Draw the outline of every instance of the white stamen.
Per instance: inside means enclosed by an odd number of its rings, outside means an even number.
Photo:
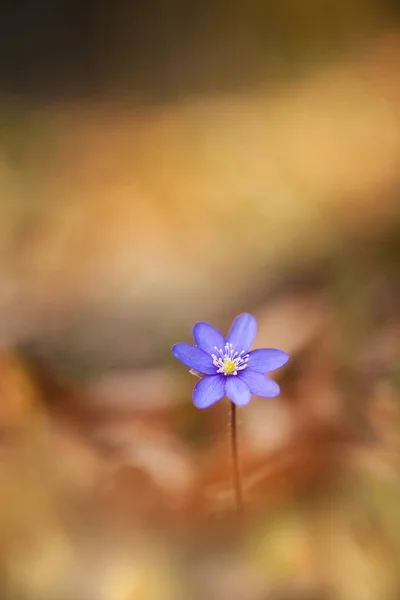
[[[217,368],[217,372],[226,375],[237,375],[239,371],[244,369],[248,366],[247,363],[250,354],[246,354],[244,350],[239,353],[238,351],[234,351],[232,344],[226,342],[224,349],[221,349],[215,346],[214,348],[217,354],[211,354],[211,356],[213,363]]]

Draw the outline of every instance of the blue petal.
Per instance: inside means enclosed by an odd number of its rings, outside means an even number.
[[[257,325],[256,319],[251,315],[247,313],[244,313],[235,318],[227,337],[227,342],[232,344],[235,350],[242,351],[242,350],[246,351],[250,348],[255,336]]]
[[[227,395],[231,401],[237,405],[245,405],[249,403],[251,397],[251,393],[248,387],[244,381],[240,379],[236,376],[227,376],[226,379],[225,390]]]
[[[216,368],[213,364],[211,357],[207,353],[193,345],[183,342],[179,342],[173,346],[171,350],[175,357],[188,367],[205,374],[211,375],[216,373]]]
[[[215,375],[211,376],[206,376],[198,381],[193,390],[193,403],[198,408],[205,408],[211,405],[220,399],[225,395],[225,377],[220,375]]]
[[[214,327],[210,324],[205,322],[199,322],[194,325],[193,330],[193,335],[197,346],[209,354],[215,353],[215,346],[219,349],[223,349],[225,344],[225,340],[222,334]]]
[[[289,355],[285,352],[281,350],[272,348],[263,348],[254,350],[249,353],[248,366],[250,370],[262,373],[272,371],[284,365],[289,360]]]
[[[252,394],[259,396],[266,397],[275,397],[279,394],[280,390],[279,385],[274,381],[268,377],[260,373],[251,370],[250,368],[246,368],[238,373],[239,378],[246,383]]]

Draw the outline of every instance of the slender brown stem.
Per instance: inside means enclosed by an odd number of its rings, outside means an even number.
[[[238,513],[242,518],[243,514],[243,504],[241,484],[238,455],[237,427],[236,410],[236,405],[232,402],[230,402],[230,426],[231,448],[232,455],[233,477],[235,495],[236,507]]]

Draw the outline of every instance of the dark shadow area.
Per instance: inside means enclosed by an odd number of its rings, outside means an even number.
[[[74,1],[29,3],[6,0],[0,10],[0,90],[3,94],[57,100],[78,96],[103,96],[109,93],[127,92],[144,99],[161,99],[210,90],[233,90],[244,85],[300,68],[310,60],[324,60],[347,46],[359,43],[376,29],[394,22],[399,16],[398,4],[389,0],[382,2],[375,0],[336,3],[326,0],[315,5],[311,0],[300,3],[293,0],[266,2],[255,0],[248,2],[185,2],[181,0],[153,0],[143,3],[120,0],[116,2]]]

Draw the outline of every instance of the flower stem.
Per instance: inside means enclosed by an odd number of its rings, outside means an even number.
[[[231,448],[232,456],[233,476],[233,480],[235,495],[235,500],[237,512],[241,518],[243,515],[243,504],[241,482],[238,457],[237,427],[236,410],[236,405],[232,402],[230,402],[230,428]]]

